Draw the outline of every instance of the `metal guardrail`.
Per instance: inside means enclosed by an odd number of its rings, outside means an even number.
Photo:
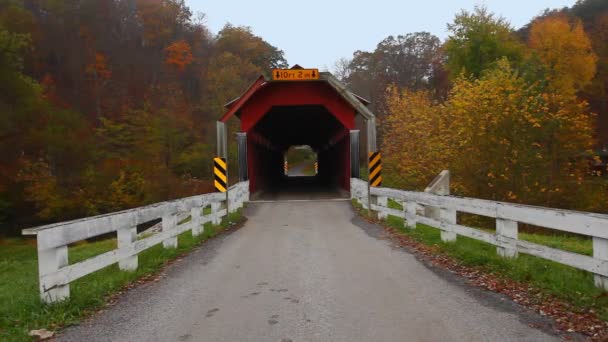
[[[370,188],[371,209],[376,211],[380,220],[390,215],[404,219],[404,225],[411,229],[415,229],[417,222],[440,229],[442,240],[446,242],[456,241],[458,234],[497,246],[497,254],[507,258],[516,258],[519,252],[539,257],[593,273],[596,286],[608,290],[608,215],[548,208],[453,196],[449,196],[449,172],[445,171],[423,192],[406,191],[388,188]],[[593,256],[589,256],[562,250],[518,239],[518,223],[526,224],[593,237]],[[479,215],[497,219],[495,233],[469,227],[457,223],[457,212]],[[356,199],[366,209],[370,208],[368,201],[367,182],[352,178],[351,183],[351,198]],[[388,208],[388,198],[402,205],[402,210]]]
[[[249,200],[249,182],[242,182],[230,187],[228,201],[224,193],[212,193],[159,203],[143,207],[66,222],[62,222],[23,230],[23,235],[36,235],[38,254],[40,295],[43,302],[50,303],[59,301],[69,298],[70,292],[69,283],[77,279],[118,262],[120,270],[135,270],[138,266],[138,254],[143,251],[162,242],[165,248],[176,248],[178,243],[177,235],[190,230],[195,237],[203,232],[205,223],[219,224],[224,216],[228,215],[228,207],[231,213],[243,206],[244,202]],[[118,248],[74,264],[68,265],[68,244],[114,232],[117,234]],[[137,225],[155,220],[161,218],[162,229],[159,233],[137,240]],[[211,212],[205,216],[203,210],[210,206]],[[189,217],[189,221],[183,221]]]

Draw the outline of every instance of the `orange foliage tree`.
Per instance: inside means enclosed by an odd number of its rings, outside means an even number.
[[[184,40],[180,40],[172,43],[165,49],[166,56],[165,60],[165,64],[174,67],[182,73],[188,65],[192,64],[194,58],[192,54],[190,45]]]
[[[558,92],[566,94],[574,94],[590,84],[596,73],[597,56],[593,50],[591,41],[585,32],[580,19],[570,19],[562,14],[539,19],[532,23],[528,44],[533,51],[538,55],[549,71],[548,76],[550,83]]]

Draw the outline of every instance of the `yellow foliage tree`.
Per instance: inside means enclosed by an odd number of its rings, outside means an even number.
[[[453,174],[453,186],[457,193],[468,196],[513,202],[572,208],[588,208],[584,200],[587,195],[583,186],[588,170],[588,161],[585,156],[590,154],[594,144],[592,135],[594,118],[587,110],[586,104],[578,102],[574,96],[544,91],[542,87],[531,85],[515,73],[507,60],[502,59],[495,69],[489,70],[479,79],[472,79],[462,76],[457,79],[446,103],[433,105],[427,93],[390,90],[388,103],[389,113],[386,122],[387,138],[382,149],[386,151],[385,162],[389,172],[398,172],[405,181],[401,185],[421,188],[442,169],[450,169]]]
[[[563,15],[556,15],[535,20],[531,27],[528,45],[540,58],[547,68],[550,84],[561,94],[574,94],[590,84],[596,74],[596,65],[598,58],[593,50],[591,41],[585,32],[580,19],[571,19]]]
[[[448,112],[441,106],[434,104],[430,93],[426,91],[411,91],[406,89],[400,90],[396,87],[390,87],[387,92],[387,102],[388,114],[381,123],[384,130],[383,151],[385,167],[387,175],[399,175],[399,177],[390,177],[389,185],[405,188],[423,188],[444,168],[448,166],[453,153],[451,143],[446,135],[451,119]]]

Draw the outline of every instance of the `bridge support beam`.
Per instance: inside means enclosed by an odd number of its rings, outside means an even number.
[[[350,130],[350,151],[351,173],[351,178],[359,178],[360,176],[360,130]]]
[[[243,182],[248,180],[248,175],[247,152],[247,133],[243,132],[237,133],[238,161],[238,170],[239,182]]]

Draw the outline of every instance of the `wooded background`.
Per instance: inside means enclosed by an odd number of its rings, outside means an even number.
[[[192,13],[182,0],[0,0],[0,234],[17,233],[19,228],[124,209],[212,190],[210,161],[215,151],[215,122],[222,113],[224,104],[236,97],[259,75],[288,65],[281,50],[255,35],[250,28],[227,25],[215,35],[204,25],[204,15]],[[460,12],[449,26],[450,37],[444,42],[430,33],[422,32],[386,37],[373,52],[356,51],[351,59],[338,60],[333,72],[359,94],[371,99],[380,122],[380,135],[389,184],[406,188],[420,188],[445,167],[453,171],[457,193],[477,197],[607,212],[606,179],[599,176],[606,168],[601,162],[602,149],[608,142],[608,1],[584,0],[569,8],[548,11],[517,31],[507,21],[482,7]]]

